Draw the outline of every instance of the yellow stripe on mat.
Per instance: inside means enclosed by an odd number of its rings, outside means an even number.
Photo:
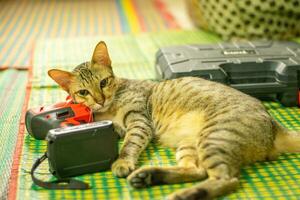
[[[127,19],[129,23],[130,28],[133,33],[136,33],[141,31],[141,29],[138,18],[135,11],[132,2],[134,0],[122,0],[122,2],[121,3],[124,8],[125,14]]]

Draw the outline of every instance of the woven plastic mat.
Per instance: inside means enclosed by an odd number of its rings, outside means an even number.
[[[159,31],[178,28],[175,19],[163,9],[163,3],[159,0],[102,0],[98,1],[90,0],[81,0],[71,1],[67,0],[55,1],[45,1],[41,0],[31,1],[0,1],[0,68],[4,66],[23,68],[30,66],[30,56],[33,45],[37,39],[46,38],[69,37],[92,36],[103,34],[116,35],[116,34],[145,32],[154,31]]]
[[[36,51],[34,55],[34,81],[29,103],[29,107],[34,107],[54,103],[65,99],[66,93],[56,87],[55,83],[48,78],[46,71],[50,68],[57,65],[62,68],[70,70],[76,65],[89,59],[92,51],[96,43],[100,40],[104,39],[108,44],[114,67],[118,75],[131,78],[155,78],[154,72],[154,54],[159,46],[174,44],[189,43],[205,43],[218,41],[218,39],[206,33],[195,31],[181,31],[179,32],[137,35],[130,35],[123,37],[107,37],[70,39],[66,40],[58,39],[46,41],[40,41],[37,45]],[[135,200],[138,199],[165,199],[167,195],[179,189],[191,186],[197,183],[191,183],[157,186],[139,190],[131,188],[125,180],[114,177],[110,171],[102,172],[80,176],[76,178],[91,183],[92,189],[87,191],[56,190],[46,190],[34,185],[30,176],[29,171],[35,159],[42,155],[45,150],[46,144],[44,141],[36,141],[26,133],[21,153],[18,179],[16,182],[16,197],[21,200],[26,199],[130,199]],[[256,163],[252,165],[244,167],[241,171],[240,184],[240,189],[220,199],[300,199],[300,154],[283,154],[277,161]],[[162,147],[155,144],[151,144],[142,154],[139,163],[140,166],[166,166],[175,164],[174,153],[172,149]],[[300,130],[300,110],[297,108],[286,108],[277,103],[271,102],[265,102],[265,105],[271,114],[281,123],[288,128],[296,130]],[[49,172],[47,163],[44,163],[37,173],[40,178],[47,180],[53,178]]]
[[[22,108],[24,100],[28,72],[24,71],[10,70],[6,70],[4,71],[0,71],[0,97],[1,101],[0,106],[0,166],[0,199],[7,195],[8,189],[8,183],[10,178],[14,152],[18,134],[20,117],[22,112]]]

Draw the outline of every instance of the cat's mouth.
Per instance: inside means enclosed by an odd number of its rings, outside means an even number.
[[[104,107],[100,104],[95,104],[92,106],[91,107],[94,112],[96,112],[102,109]]]
[[[106,101],[105,101],[103,105],[99,104],[92,105],[94,106],[92,108],[93,112],[106,112],[109,108],[111,103]]]

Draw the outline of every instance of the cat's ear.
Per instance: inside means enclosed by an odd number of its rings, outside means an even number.
[[[48,71],[48,75],[57,83],[66,91],[69,92],[69,88],[73,78],[74,78],[74,75],[72,73],[65,71],[56,69],[52,69]]]
[[[111,67],[111,61],[109,56],[107,47],[105,43],[106,42],[100,41],[96,46],[94,50],[94,52],[92,58],[92,65],[97,64],[109,67]]]

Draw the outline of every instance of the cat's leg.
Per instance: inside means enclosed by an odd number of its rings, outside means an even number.
[[[113,127],[115,132],[122,138],[125,136],[126,130],[121,127],[121,126],[116,123],[113,123]]]
[[[134,187],[138,188],[152,186],[150,185],[170,184],[186,182],[191,182],[207,178],[206,170],[200,166],[198,166],[198,156],[195,147],[188,145],[184,145],[177,148],[176,155],[176,159],[178,163],[178,166],[162,167],[143,167],[133,172],[128,178],[129,183]]]
[[[209,178],[190,188],[183,189],[168,196],[167,200],[178,200],[201,199],[213,199],[219,196],[226,194],[235,190],[239,185],[238,177],[232,176],[231,172],[237,170],[237,168],[229,165],[225,163],[216,162],[214,163],[221,163],[219,164],[210,165],[207,171]],[[211,162],[212,163],[215,161]]]
[[[120,153],[118,159],[114,162],[112,166],[112,173],[118,177],[127,177],[135,168],[139,157],[142,151],[145,149],[152,138],[152,128],[150,123],[143,113],[138,112],[134,111],[135,112],[127,111],[130,113],[125,117],[124,121],[126,125],[126,132],[123,144],[121,148]]]
[[[210,178],[206,180],[205,180],[198,184],[190,188],[179,190],[179,191],[172,194],[167,197],[168,200],[194,200],[198,199],[205,200],[214,199],[217,197],[233,191],[238,187],[239,183],[238,179],[237,178],[225,179],[218,179]]]
[[[184,189],[179,191],[172,194],[167,198],[170,200],[197,199],[212,199],[218,196],[223,195],[236,189],[239,185],[238,176],[240,168],[239,163],[235,161],[235,158],[229,158],[235,155],[228,152],[229,147],[219,142],[214,143],[210,140],[208,143],[204,142],[199,149],[199,160],[200,162],[206,170],[209,178],[196,185],[190,188]]]

